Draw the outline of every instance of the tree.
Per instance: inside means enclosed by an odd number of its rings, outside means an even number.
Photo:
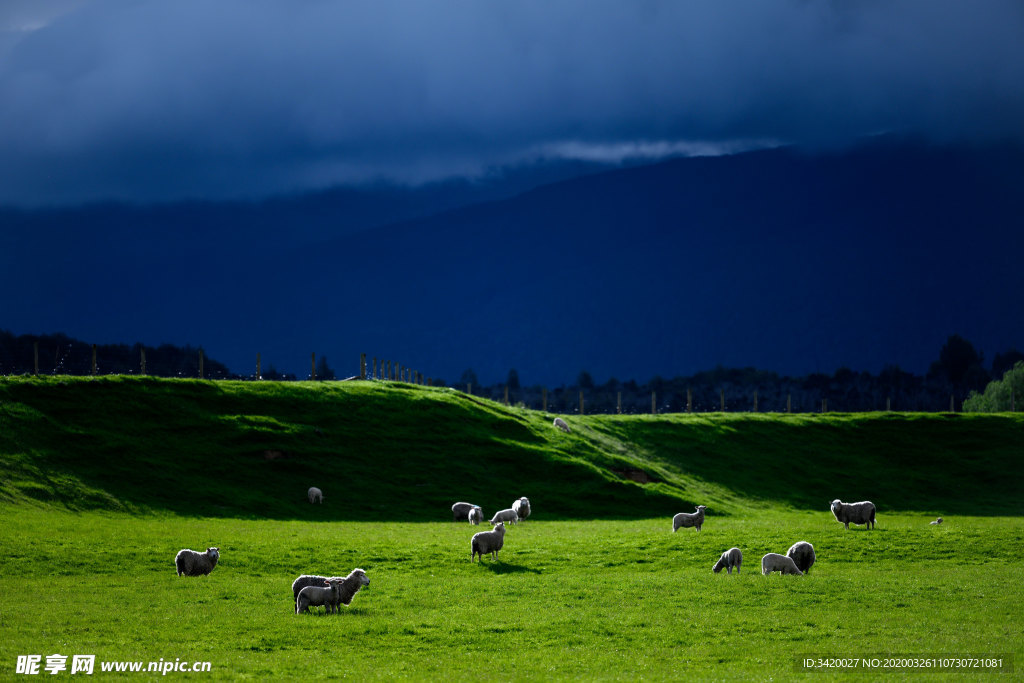
[[[336,374],[329,366],[325,355],[321,355],[317,362],[317,367],[316,371],[318,380],[336,380]]]
[[[518,391],[520,388],[520,382],[517,370],[513,368],[509,371],[506,383],[510,391]]]
[[[939,359],[932,364],[929,375],[947,380],[957,394],[965,394],[967,389],[981,389],[990,378],[982,366],[983,357],[973,346],[970,342],[959,335],[954,334],[949,337],[940,351]]]
[[[576,384],[581,389],[592,389],[594,386],[594,382],[590,373],[584,370],[578,376]]]
[[[471,384],[475,386],[479,386],[479,384],[475,372],[470,368],[463,372],[460,378],[460,385],[464,386],[468,384]]]
[[[1019,362],[1024,360],[1024,353],[1021,352],[1014,348],[1002,353],[996,353],[992,365],[992,376],[996,378],[1001,377]]]
[[[1018,361],[1015,366],[1006,372],[1002,379],[990,382],[982,394],[972,391],[970,396],[964,403],[964,410],[970,412],[1003,412],[1013,410],[1021,410],[1021,403],[1024,403],[1024,361]]]

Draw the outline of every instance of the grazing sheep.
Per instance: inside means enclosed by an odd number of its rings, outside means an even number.
[[[517,513],[519,520],[524,520],[530,516],[531,512],[530,501],[525,497],[521,497],[512,504],[512,509]]]
[[[307,492],[307,496],[310,503],[322,503],[323,499],[323,495],[321,490],[316,487],[310,487]]]
[[[802,575],[803,573],[797,567],[794,561],[791,557],[785,556],[775,553],[768,553],[762,557],[761,565],[762,567],[762,574],[767,575],[774,571],[779,571],[784,575],[788,574],[793,575]]]
[[[844,524],[845,528],[849,530],[849,524],[865,524],[867,529],[874,529],[875,521],[875,505],[869,501],[865,501],[854,503],[843,503],[838,499],[831,501],[831,509],[837,521]]]
[[[738,547],[734,547],[722,553],[718,561],[713,567],[713,572],[719,573],[724,567],[730,575],[734,566],[739,574],[742,562],[742,553]]]
[[[680,528],[696,527],[697,531],[700,532],[704,519],[704,512],[707,506],[701,505],[697,505],[695,513],[678,513],[673,518],[673,532],[675,532]]]
[[[296,599],[296,614],[308,611],[310,606],[325,606],[325,614],[329,614],[338,601],[338,592],[343,579],[336,577],[324,580],[324,586],[307,586],[302,589]]]
[[[942,524],[944,520],[940,517],[939,517],[935,520],[930,522],[929,524],[934,525]]]
[[[570,433],[571,431],[568,424],[561,418],[557,417],[553,420],[553,426],[561,430],[566,433]]]
[[[217,564],[219,559],[219,548],[210,546],[204,554],[190,549],[183,549],[178,552],[175,558],[175,564],[178,576],[198,576],[210,574]]]
[[[326,577],[314,575],[302,575],[295,580],[292,585],[294,599],[297,601],[300,594],[306,587],[314,587],[318,588],[331,581],[338,582],[337,599],[326,603],[327,611],[337,611],[339,604],[349,605],[357,592],[364,586],[368,586],[370,582],[364,570],[360,568],[356,568],[345,577]]]
[[[801,541],[792,545],[787,552],[787,557],[791,558],[799,570],[804,573],[808,573],[810,568],[815,562],[816,558],[813,546],[809,542]]]
[[[503,522],[498,522],[492,531],[481,532],[475,533],[471,540],[471,561],[474,561],[477,554],[482,558],[485,553],[490,553],[493,559],[497,559],[498,552],[503,546],[503,541],[505,533],[505,527]]]
[[[472,509],[480,506],[465,502],[458,502],[452,505],[453,520],[454,522],[465,521],[468,519],[469,513]]]
[[[508,509],[500,510],[494,515],[490,521],[492,525],[498,522],[512,522],[513,524],[517,524],[519,520],[519,516],[515,509],[510,508]]]
[[[468,516],[468,520],[470,524],[475,525],[479,525],[483,518],[482,509],[478,506],[474,506],[469,512]]]

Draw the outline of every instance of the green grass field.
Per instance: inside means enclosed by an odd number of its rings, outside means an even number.
[[[167,676],[206,679],[310,678],[763,680],[848,679],[846,671],[802,673],[796,663],[806,657],[1001,656],[1005,679],[1020,678],[1024,652],[1024,415],[764,415],[734,414],[567,418],[575,430],[567,436],[550,427],[550,415],[504,407],[445,390],[389,384],[246,384],[119,378],[0,379],[0,679],[14,678],[18,655],[94,655],[97,676],[139,679],[147,674],[100,672],[101,661],[209,661],[211,672]],[[478,501],[489,515],[522,494],[530,497],[535,516],[508,531],[499,561],[469,562],[469,538],[479,528],[448,522],[454,500]],[[360,565],[372,581],[340,615],[295,615],[289,583],[300,573],[346,573]],[[759,558],[800,540],[813,542],[819,561],[804,577],[760,576]],[[220,546],[222,562],[209,577],[178,578],[172,563],[178,548]],[[877,502],[878,528],[843,530],[827,509],[831,498]],[[956,672],[898,669],[856,674],[865,680],[960,678]],[[708,505],[704,530],[671,532],[671,513]],[[720,552],[735,544],[744,551],[744,571],[732,576],[710,572]],[[312,506],[303,499],[310,484],[324,489],[325,504]]]

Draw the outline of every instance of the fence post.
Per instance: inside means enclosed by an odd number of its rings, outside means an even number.
[[[891,411],[891,397],[887,397],[886,406],[886,410],[887,412]]]
[[[547,388],[542,386],[542,411],[547,413],[547,402],[548,404],[547,395]]]
[[[582,388],[579,392],[579,413],[581,416],[584,415],[584,394]]]
[[[256,380],[258,381],[262,379],[261,362],[261,354],[257,352],[256,367]]]
[[[507,383],[504,388],[504,405],[507,406],[509,405],[509,387]]]
[[[204,355],[201,347],[199,350],[199,379],[204,379]]]
[[[314,381],[316,380],[316,361],[315,352],[311,352],[311,380]]]
[[[366,354],[361,352],[360,357],[360,379],[364,380],[367,379],[366,366]]]
[[[692,389],[689,387],[687,387],[687,406],[686,410],[688,414],[692,412]]]
[[[617,391],[617,414],[621,414],[622,410],[621,409],[622,400],[621,399],[621,391]]]
[[[34,371],[33,375],[38,375],[39,373],[38,367],[39,363],[38,359],[39,357],[39,344],[37,340],[33,344],[33,349],[34,365],[33,363]]]
[[[791,393],[787,393],[787,413],[791,413]]]
[[[146,355],[145,348],[140,348],[140,357],[141,355],[140,364],[140,374],[144,376],[146,373]]]
[[[725,412],[725,405],[724,388],[720,388],[720,407],[722,412]]]
[[[467,383],[467,387],[466,392],[467,394],[472,395],[472,383]]]
[[[97,345],[92,343],[91,368],[91,375],[95,376],[97,373]]]
[[[656,405],[656,391],[652,390],[651,406],[651,410],[652,414],[657,414]]]
[[[822,402],[822,408],[821,412],[826,414],[827,410],[827,399],[823,397]]]

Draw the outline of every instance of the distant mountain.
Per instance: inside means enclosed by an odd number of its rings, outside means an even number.
[[[890,362],[921,374],[949,334],[959,333],[989,354],[1024,344],[1024,287],[1019,286],[1024,152],[1018,149],[941,149],[888,141],[847,152],[815,156],[784,148],[723,157],[679,159],[555,182],[511,196],[356,232],[329,232],[314,246],[304,201],[271,226],[272,210],[254,210],[244,231],[235,225],[233,240],[217,242],[203,232],[186,239],[187,225],[214,225],[216,212],[197,209],[197,220],[163,228],[175,235],[155,245],[145,227],[113,234],[97,226],[95,240],[109,240],[109,253],[90,247],[81,258],[54,243],[54,254],[22,255],[40,270],[0,279],[7,290],[19,292],[0,319],[11,330],[63,329],[82,336],[200,344],[236,372],[246,374],[258,351],[282,370],[304,374],[312,351],[327,355],[340,376],[355,371],[359,351],[399,361],[428,375],[454,381],[469,367],[486,383],[500,381],[514,367],[524,384],[571,382],[584,369],[597,378],[671,376],[722,366],[751,366],[796,375],[848,367],[876,372]],[[270,240],[259,250],[238,243],[248,233]],[[294,215],[299,237],[281,228]],[[75,235],[83,246],[95,238]]]

